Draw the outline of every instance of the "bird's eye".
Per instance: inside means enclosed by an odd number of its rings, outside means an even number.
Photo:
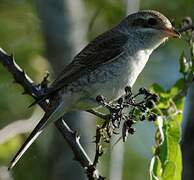
[[[155,26],[157,24],[157,20],[153,18],[149,18],[147,21],[148,25]]]

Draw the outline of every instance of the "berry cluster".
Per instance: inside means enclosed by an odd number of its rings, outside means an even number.
[[[133,94],[132,91],[131,87],[127,86],[126,88],[125,86],[125,94],[116,101],[113,102],[109,102],[105,100],[107,99],[101,95],[100,95],[96,97],[96,101],[104,107],[109,111],[109,119],[104,127],[106,131],[107,137],[110,138],[114,132],[115,135],[116,131],[115,130],[120,128],[121,123],[122,125],[122,137],[124,142],[125,142],[129,134],[134,134],[136,129],[132,126],[138,121],[142,121],[146,120],[150,121],[154,121],[157,119],[157,115],[153,112],[153,107],[154,109],[155,105],[159,100],[159,96],[155,94],[152,93],[145,88],[140,88],[137,94]]]

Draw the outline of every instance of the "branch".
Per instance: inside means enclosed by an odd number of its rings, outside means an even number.
[[[24,89],[24,90],[23,94],[27,94],[31,96],[36,99],[37,98],[41,96],[42,94],[41,90],[35,85],[34,84],[30,77],[25,74],[25,73],[16,63],[13,56],[8,55],[5,51],[0,48],[0,61],[7,70],[11,73],[13,77],[15,82],[22,86]],[[42,102],[39,104],[44,111],[46,111],[46,108],[48,104],[46,102]]]
[[[92,179],[98,180],[102,179],[102,176],[100,176],[97,169],[93,169],[92,173],[90,168],[92,164],[92,163],[90,159],[81,145],[79,141],[80,137],[74,132],[73,132],[62,118],[55,122],[55,125],[65,139],[67,141],[75,156],[75,158],[86,171],[86,175],[87,173],[89,180],[94,180]],[[43,92],[42,92],[41,88],[40,88],[34,84],[30,77],[26,75],[24,71],[18,66],[14,60],[13,56],[8,55],[6,52],[1,49],[0,50],[0,61],[3,65],[12,75],[16,83],[20,84],[24,89],[24,94],[27,94],[31,96],[35,99],[39,98],[41,96]],[[39,104],[46,113],[47,109],[48,103],[45,101],[39,103]]]
[[[92,109],[85,111],[88,112],[98,117],[107,121],[110,120],[110,115],[108,114],[104,114],[100,112],[96,111]]]
[[[81,145],[79,139],[80,141],[80,137],[77,132],[75,132],[71,130],[63,119],[60,119],[62,120],[56,122],[55,125],[56,125],[58,129],[66,140],[71,148],[72,148],[73,152],[74,152],[75,158],[82,166],[83,167],[85,168],[92,164],[92,163],[88,156]]]
[[[192,24],[187,26],[186,26],[179,29],[178,32],[182,33],[183,32],[190,30],[194,30],[194,24]]]

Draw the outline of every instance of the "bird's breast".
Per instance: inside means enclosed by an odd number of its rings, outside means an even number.
[[[124,92],[124,87],[128,85],[133,86],[138,76],[144,67],[148,59],[150,54],[146,52],[140,51],[135,54],[131,55],[130,53],[126,52],[121,55],[115,60],[97,67],[94,71],[87,73],[76,81],[69,85],[67,89],[66,88],[65,98],[71,97],[71,101],[74,105],[73,101],[77,102],[77,109],[86,109],[91,106],[96,106],[96,96],[101,95],[105,96],[109,100],[113,100],[121,96]]]
[[[88,87],[91,88],[92,95],[96,96],[101,94],[110,99],[114,99],[121,95],[124,91],[124,87],[128,85],[133,86],[139,74],[140,74],[144,67],[149,57],[150,53],[150,52],[143,51],[139,51],[133,55],[129,54],[131,53],[125,52],[118,57],[118,58],[111,62],[103,65],[96,69],[95,71],[88,75],[87,79],[90,84]]]
[[[142,51],[138,51],[138,52],[132,55],[129,53],[128,52],[124,54],[116,61],[110,67],[111,70],[109,70],[110,74],[110,78],[109,76],[110,82],[106,85],[110,87],[106,89],[110,92],[105,93],[107,94],[110,93],[110,96],[112,96],[112,98],[116,98],[122,94],[124,93],[124,87],[127,86],[127,85],[132,87],[136,80],[139,74],[140,74],[148,60],[150,53],[148,52]],[[115,76],[113,76],[111,78],[111,74]],[[107,70],[108,72],[108,68],[107,66]]]

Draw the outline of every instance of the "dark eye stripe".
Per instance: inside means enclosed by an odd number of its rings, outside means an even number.
[[[141,18],[137,18],[139,19],[135,19],[132,24],[134,26],[143,26],[147,24],[146,20]]]
[[[140,26],[138,27],[151,27],[157,25],[158,22],[157,21],[155,18],[149,18],[148,20],[140,18],[137,18],[139,19],[135,19],[132,23],[132,26],[136,27]]]
[[[147,21],[148,25],[155,26],[157,24],[157,20],[153,18],[149,18]]]

